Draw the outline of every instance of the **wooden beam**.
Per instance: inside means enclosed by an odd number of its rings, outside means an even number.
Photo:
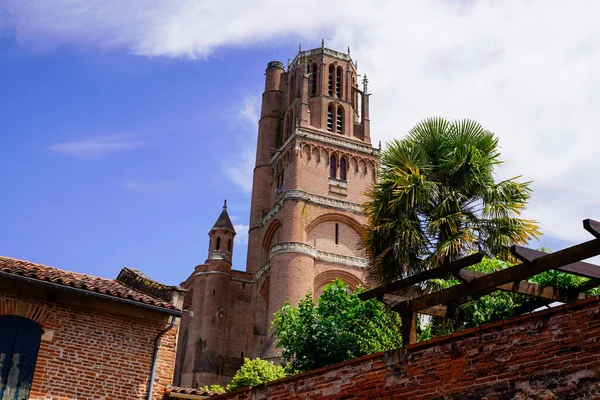
[[[600,254],[600,239],[597,239],[564,249],[535,259],[533,262],[521,264],[489,274],[476,279],[469,283],[464,283],[414,299],[409,302],[410,309],[415,312],[437,305],[447,303],[468,296],[491,292],[497,287],[508,283],[521,281],[545,271],[552,269],[557,269],[562,266],[595,256]]]
[[[566,302],[574,298],[565,291],[562,291],[552,287],[539,285],[534,283],[523,281],[518,282],[513,282],[498,286],[494,289],[516,293],[538,298],[545,299],[552,301]],[[475,271],[463,270],[458,272],[459,278],[467,282],[471,282],[488,274]],[[586,296],[578,295],[576,299],[583,298]]]
[[[599,286],[600,286],[600,280],[598,279],[592,279],[588,281],[581,284],[575,288],[569,291],[571,293],[574,295],[593,289]]]
[[[587,219],[583,221],[584,230],[585,229],[592,234],[595,238],[600,238],[600,222],[591,219]]]
[[[384,294],[381,301],[389,307],[394,311],[399,311],[399,308],[406,307],[407,303],[410,299],[406,297],[393,295],[389,294]],[[420,313],[423,314],[440,317],[446,317],[447,307],[443,305],[437,305],[439,306],[434,306],[427,309],[421,310]]]
[[[379,297],[385,294],[431,279],[438,278],[444,275],[478,263],[482,260],[484,253],[476,253],[447,264],[442,265],[438,267],[424,271],[400,280],[386,284],[362,293],[357,296],[362,300],[367,300],[372,298]]]
[[[558,268],[558,270],[587,278],[593,278],[600,279],[600,266],[582,261],[580,261]],[[520,246],[514,246],[510,249],[512,253],[523,262],[532,262],[538,258],[550,254]]]

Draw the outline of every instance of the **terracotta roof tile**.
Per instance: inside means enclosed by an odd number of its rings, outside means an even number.
[[[64,286],[76,288],[92,292],[100,293],[118,298],[131,300],[137,302],[172,310],[177,310],[174,304],[144,293],[142,293],[119,282],[118,281],[64,270],[26,261],[0,256],[0,272],[6,273],[11,275],[20,276]]]
[[[193,388],[189,388],[179,387],[168,385],[165,391],[166,394],[176,393],[179,394],[187,394],[197,396],[204,396],[211,397],[217,394],[209,390],[205,390]]]

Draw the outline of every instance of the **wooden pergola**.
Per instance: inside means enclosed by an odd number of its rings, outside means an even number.
[[[522,294],[533,298],[519,313],[529,312],[541,306],[554,302],[568,302],[586,297],[584,292],[600,285],[600,266],[581,261],[600,254],[600,223],[590,219],[585,219],[582,226],[596,238],[553,253],[546,253],[519,246],[512,246],[511,251],[522,263],[488,274],[464,269],[480,262],[484,258],[484,253],[477,253],[458,260],[378,287],[360,294],[362,300],[376,298],[400,314],[402,321],[403,344],[411,344],[416,342],[416,314],[418,313],[447,318],[451,317],[458,306],[498,290]],[[577,287],[567,291],[529,282],[525,280],[548,270],[557,270],[590,279]],[[463,282],[449,288],[424,294],[418,285],[430,279],[446,278],[449,274]]]

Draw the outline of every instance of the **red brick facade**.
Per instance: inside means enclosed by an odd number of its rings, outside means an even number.
[[[600,297],[596,296],[567,305],[471,329],[455,334],[408,346],[392,352],[374,354],[276,381],[250,389],[244,389],[214,398],[222,400],[367,399],[412,399],[416,400],[437,399],[548,399],[600,399]]]
[[[40,284],[33,277],[27,281],[20,279],[12,280],[10,276],[3,276],[0,280],[0,316],[17,316],[33,320],[42,327],[43,333],[33,377],[29,399],[42,400],[146,399],[155,341],[158,334],[169,326],[172,317],[165,313],[96,296],[94,292],[88,294],[75,292],[61,286],[60,280],[51,285]],[[178,323],[160,339],[152,399],[163,399],[165,389],[172,381],[175,358],[175,347],[178,328]],[[120,285],[115,281],[104,280],[113,285]]]
[[[205,263],[198,266],[182,286],[194,293],[186,302],[186,308],[193,312],[183,316],[174,384],[187,387],[228,383],[239,367],[244,356],[279,360],[279,349],[275,348],[268,329],[273,315],[288,300],[295,305],[311,288],[318,297],[324,285],[339,277],[353,288],[367,282],[366,262],[358,245],[360,228],[364,222],[361,206],[367,199],[363,192],[375,182],[380,150],[371,147],[368,95],[365,78],[361,89],[358,84],[356,66],[348,54],[322,48],[300,51],[286,69],[279,61],[270,62],[267,66],[257,144],[256,162],[254,170],[246,272],[232,271],[230,251],[215,253],[215,237],[220,236],[224,242],[235,233],[218,219],[210,234],[209,256]]]

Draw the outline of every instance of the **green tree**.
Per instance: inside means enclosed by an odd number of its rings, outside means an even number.
[[[389,350],[401,346],[401,339],[398,317],[393,313],[386,312],[382,304],[375,300],[363,301],[356,296],[363,290],[358,288],[354,293],[349,292],[347,285],[338,279],[325,287],[320,298],[315,303],[311,291],[293,308],[288,302],[275,314],[272,326],[273,336],[278,338],[277,346],[283,349],[282,357],[286,365],[286,372],[293,373],[306,371],[349,359],[380,351]]]
[[[236,373],[231,382],[227,387],[227,391],[233,391],[243,387],[259,385],[270,381],[282,378],[285,376],[285,370],[280,366],[278,366],[269,361],[258,358],[254,359],[244,358],[244,362],[240,369]]]
[[[460,258],[474,251],[482,250],[502,259],[510,260],[509,245],[524,244],[531,238],[539,235],[537,222],[519,217],[530,196],[529,182],[517,182],[518,177],[498,182],[494,181],[493,170],[501,163],[497,138],[479,124],[470,120],[450,122],[441,118],[431,118],[421,122],[411,129],[405,138],[392,141],[382,153],[379,181],[366,193],[370,200],[365,206],[367,222],[362,242],[371,263],[373,275],[386,282]]]

